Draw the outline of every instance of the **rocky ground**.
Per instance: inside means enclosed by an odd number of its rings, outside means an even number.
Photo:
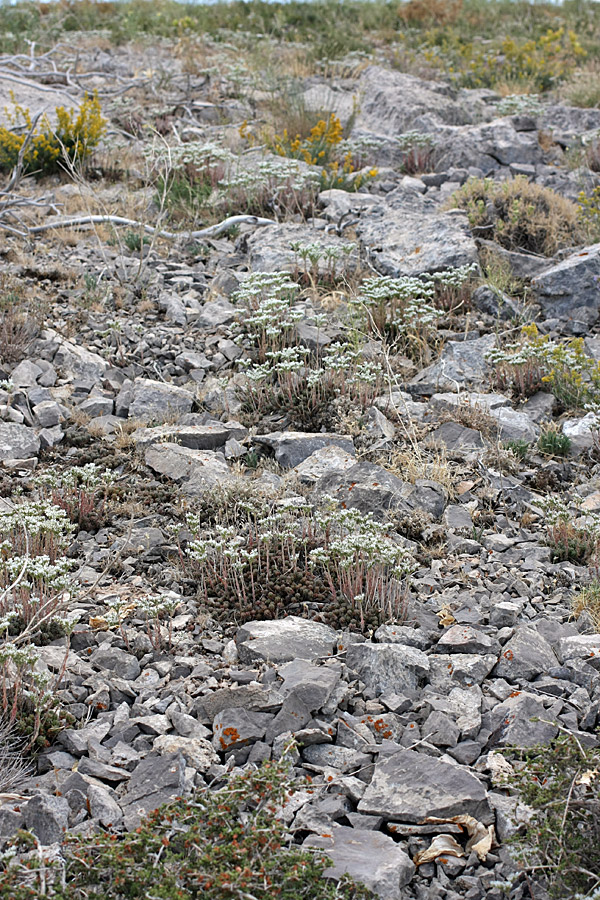
[[[293,736],[295,772],[312,777],[312,792],[300,788],[284,811],[301,843],[330,852],[336,872],[347,867],[384,899],[533,897],[506,844],[529,813],[503,781],[503,749],[549,743],[562,733],[573,734],[587,748],[596,748],[600,708],[598,621],[589,610],[573,612],[573,599],[591,578],[588,553],[557,554],[544,497],[558,495],[581,533],[596,534],[600,495],[595,412],[563,407],[549,380],[527,397],[498,382],[488,352],[519,340],[521,325],[532,322],[555,345],[582,336],[585,358],[600,361],[600,244],[562,246],[554,257],[507,249],[471,228],[466,213],[448,200],[472,176],[503,182],[519,176],[572,201],[600,180],[585,164],[574,166],[566,150],[600,130],[600,110],[565,106],[548,99],[508,115],[490,90],[459,90],[374,64],[342,77],[305,79],[303,101],[309,110],[331,109],[367,149],[370,175],[358,191],[322,190],[308,214],[272,206],[273,225],[192,241],[181,220],[169,223],[183,238],[127,248],[122,229],[62,229],[27,239],[2,231],[0,262],[4,295],[17,290],[21,306],[4,310],[0,443],[2,516],[25,502],[62,503],[75,523],[64,552],[74,565],[68,599],[60,594],[61,615],[73,623],[71,636],[38,636],[36,671],[47,674],[65,726],[36,757],[35,771],[2,798],[0,834],[4,840],[25,824],[45,846],[70,833],[133,829],[143,813],[226,772],[279,755]],[[58,210],[21,212],[28,225],[57,221],[66,213],[119,213],[155,225],[159,213],[155,186],[143,177],[144,124],[166,121],[162,139],[222,144],[258,169],[266,150],[240,145],[239,125],[254,121],[262,98],[254,85],[241,93],[234,74],[194,74],[159,43],[154,64],[164,75],[102,105],[110,130],[82,184],[59,176],[22,185],[26,197],[51,193]],[[206,575],[206,557],[189,555],[226,524],[238,529],[248,553],[265,527],[287,529],[294,543],[325,504],[359,512],[409,564],[366,611],[337,584],[338,607],[330,610],[319,572],[288,580],[302,552],[283,558],[278,583],[258,584],[256,607]],[[314,403],[295,388],[305,373],[297,367],[269,407],[270,373],[257,382],[249,403],[244,361],[261,363],[249,276],[285,272],[297,285],[270,324],[314,357],[343,356],[348,341],[372,367],[364,392],[343,387],[361,382],[352,363]],[[416,345],[355,315],[367,279],[426,275],[460,269],[459,289]],[[85,86],[114,92],[148,62],[136,45],[114,48],[82,42],[79,71],[95,72]],[[401,137],[414,130],[436,138],[429,171],[404,174]],[[549,424],[572,440],[564,456],[537,443]],[[297,248],[315,244],[310,271]],[[267,278],[262,296],[282,296]],[[506,281],[493,280],[490,253]]]

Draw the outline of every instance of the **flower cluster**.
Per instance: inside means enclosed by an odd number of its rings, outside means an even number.
[[[53,128],[47,115],[42,116],[34,129],[23,157],[23,168],[26,173],[48,173],[58,169],[61,158],[66,158],[72,163],[86,159],[98,144],[106,129],[106,121],[102,116],[100,104],[96,95],[91,97],[86,94],[77,111],[58,106],[55,110],[57,125]],[[0,124],[0,171],[9,171],[16,165],[20,150],[33,126],[33,120],[29,109],[16,104],[13,113],[5,112],[10,127]]]
[[[261,516],[251,505],[245,522],[235,525],[216,525],[210,532],[201,531],[199,521],[189,517],[187,524],[194,537],[186,549],[186,556],[194,565],[202,596],[208,603],[216,588],[239,597],[242,608],[256,609],[257,605],[264,602],[265,589],[269,597],[283,572],[289,575],[298,574],[315,578],[312,596],[306,593],[306,579],[302,592],[309,609],[316,605],[313,615],[325,611],[323,607],[342,605],[350,610],[364,629],[365,622],[393,620],[402,616],[406,599],[406,582],[416,565],[411,553],[389,535],[387,526],[356,510],[338,509],[334,498],[326,498],[326,506],[315,512],[303,497],[293,497],[273,502]]]
[[[592,407],[600,398],[600,363],[586,355],[582,338],[576,338],[564,343],[551,342],[547,337],[539,336],[536,325],[523,326],[520,341],[503,348],[496,348],[488,352],[487,359],[495,368],[496,385],[502,390],[510,388],[520,396],[530,396],[546,384],[564,409]]]
[[[537,115],[543,110],[543,106],[540,101],[538,94],[535,93],[531,94],[510,94],[500,100],[496,105],[496,109],[500,116],[521,115]]]
[[[356,171],[356,145],[349,144],[343,140],[343,127],[338,117],[332,113],[327,120],[320,119],[311,130],[309,135],[304,139],[298,134],[291,136],[285,129],[282,135],[275,135],[272,144],[274,152],[281,156],[304,161],[308,165],[321,167],[320,186],[322,190],[334,188],[356,192],[364,182],[373,179],[379,173],[374,168],[365,173]]]

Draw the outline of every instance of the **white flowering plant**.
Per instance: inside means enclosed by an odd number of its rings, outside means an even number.
[[[390,532],[389,526],[355,509],[340,509],[333,498],[327,498],[322,508],[315,510],[303,497],[293,497],[271,503],[267,514],[257,517],[255,508],[250,509],[245,523],[236,525],[218,525],[207,531],[191,516],[186,524],[193,535],[184,552],[198,581],[200,596],[208,603],[216,589],[240,598],[243,608],[256,610],[263,601],[265,592],[270,595],[282,571],[291,577],[296,573],[312,577],[302,581],[303,587],[314,583],[317,606],[340,605],[351,608],[363,630],[367,621],[397,621],[405,615],[408,579],[417,566],[412,555]]]
[[[47,497],[52,503],[66,512],[71,522],[81,528],[88,526],[93,529],[95,524],[101,517],[106,501],[108,488],[115,482],[114,473],[92,462],[82,466],[72,466],[60,472],[48,471],[37,477],[35,483],[43,497]]]

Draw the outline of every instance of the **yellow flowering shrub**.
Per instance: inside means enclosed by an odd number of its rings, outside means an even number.
[[[367,180],[373,179],[378,173],[377,168],[372,168],[366,173],[356,174],[356,166],[352,150],[345,145],[342,125],[339,118],[333,112],[327,120],[320,119],[311,130],[309,136],[303,140],[298,134],[293,137],[285,129],[282,135],[275,135],[272,142],[272,148],[277,155],[303,160],[307,164],[322,167],[320,185],[322,190],[334,188],[355,191]]]
[[[551,342],[548,337],[540,335],[534,323],[522,328],[519,341],[502,349],[494,349],[487,354],[487,361],[495,367],[495,377],[496,387],[502,390],[512,390],[518,397],[526,397],[547,386],[563,409],[581,409],[591,405],[597,405],[600,400],[600,362],[586,355],[583,338],[575,338],[563,343]]]
[[[549,90],[572,73],[578,61],[586,55],[575,32],[562,26],[556,29],[550,29],[536,40],[518,41],[508,35],[489,48],[477,42],[464,42],[458,48],[458,63],[454,70],[460,81],[470,87],[491,87],[502,82],[522,82],[539,91]]]
[[[89,156],[98,143],[106,128],[106,119],[102,116],[100,104],[96,95],[90,96],[86,94],[77,111],[58,106],[55,110],[57,125],[53,128],[47,115],[42,116],[38,122],[24,155],[23,166],[24,172],[46,174],[56,170],[60,160],[66,158],[72,162],[80,161]],[[10,171],[16,165],[19,153],[32,126],[33,118],[28,108],[17,105],[13,113],[4,110],[10,127],[0,124],[0,171]]]

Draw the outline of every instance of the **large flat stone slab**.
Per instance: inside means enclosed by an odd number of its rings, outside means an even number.
[[[438,206],[407,189],[399,188],[387,197],[379,206],[364,213],[355,229],[365,251],[378,271],[385,275],[396,277],[404,275],[415,276],[476,263],[478,258],[476,245],[470,230],[466,214],[459,210],[440,212]]]
[[[248,622],[237,631],[236,640],[240,661],[244,663],[266,660],[276,663],[288,662],[297,659],[315,659],[332,655],[336,638],[336,632],[328,626],[294,616],[290,616],[280,620]]]
[[[403,750],[383,759],[377,764],[373,778],[358,806],[359,812],[384,816],[385,818],[418,825],[430,817],[448,818],[455,815],[468,814],[487,824],[493,822],[493,815],[490,809],[485,790],[480,781],[466,769],[411,750]]]
[[[332,865],[323,872],[325,877],[338,880],[345,874],[362,883],[384,900],[401,900],[403,895],[402,890],[410,881],[415,871],[415,866],[407,855],[392,838],[380,832],[342,826],[335,826],[322,835],[310,835],[302,845],[306,848],[322,850],[330,857]]]

